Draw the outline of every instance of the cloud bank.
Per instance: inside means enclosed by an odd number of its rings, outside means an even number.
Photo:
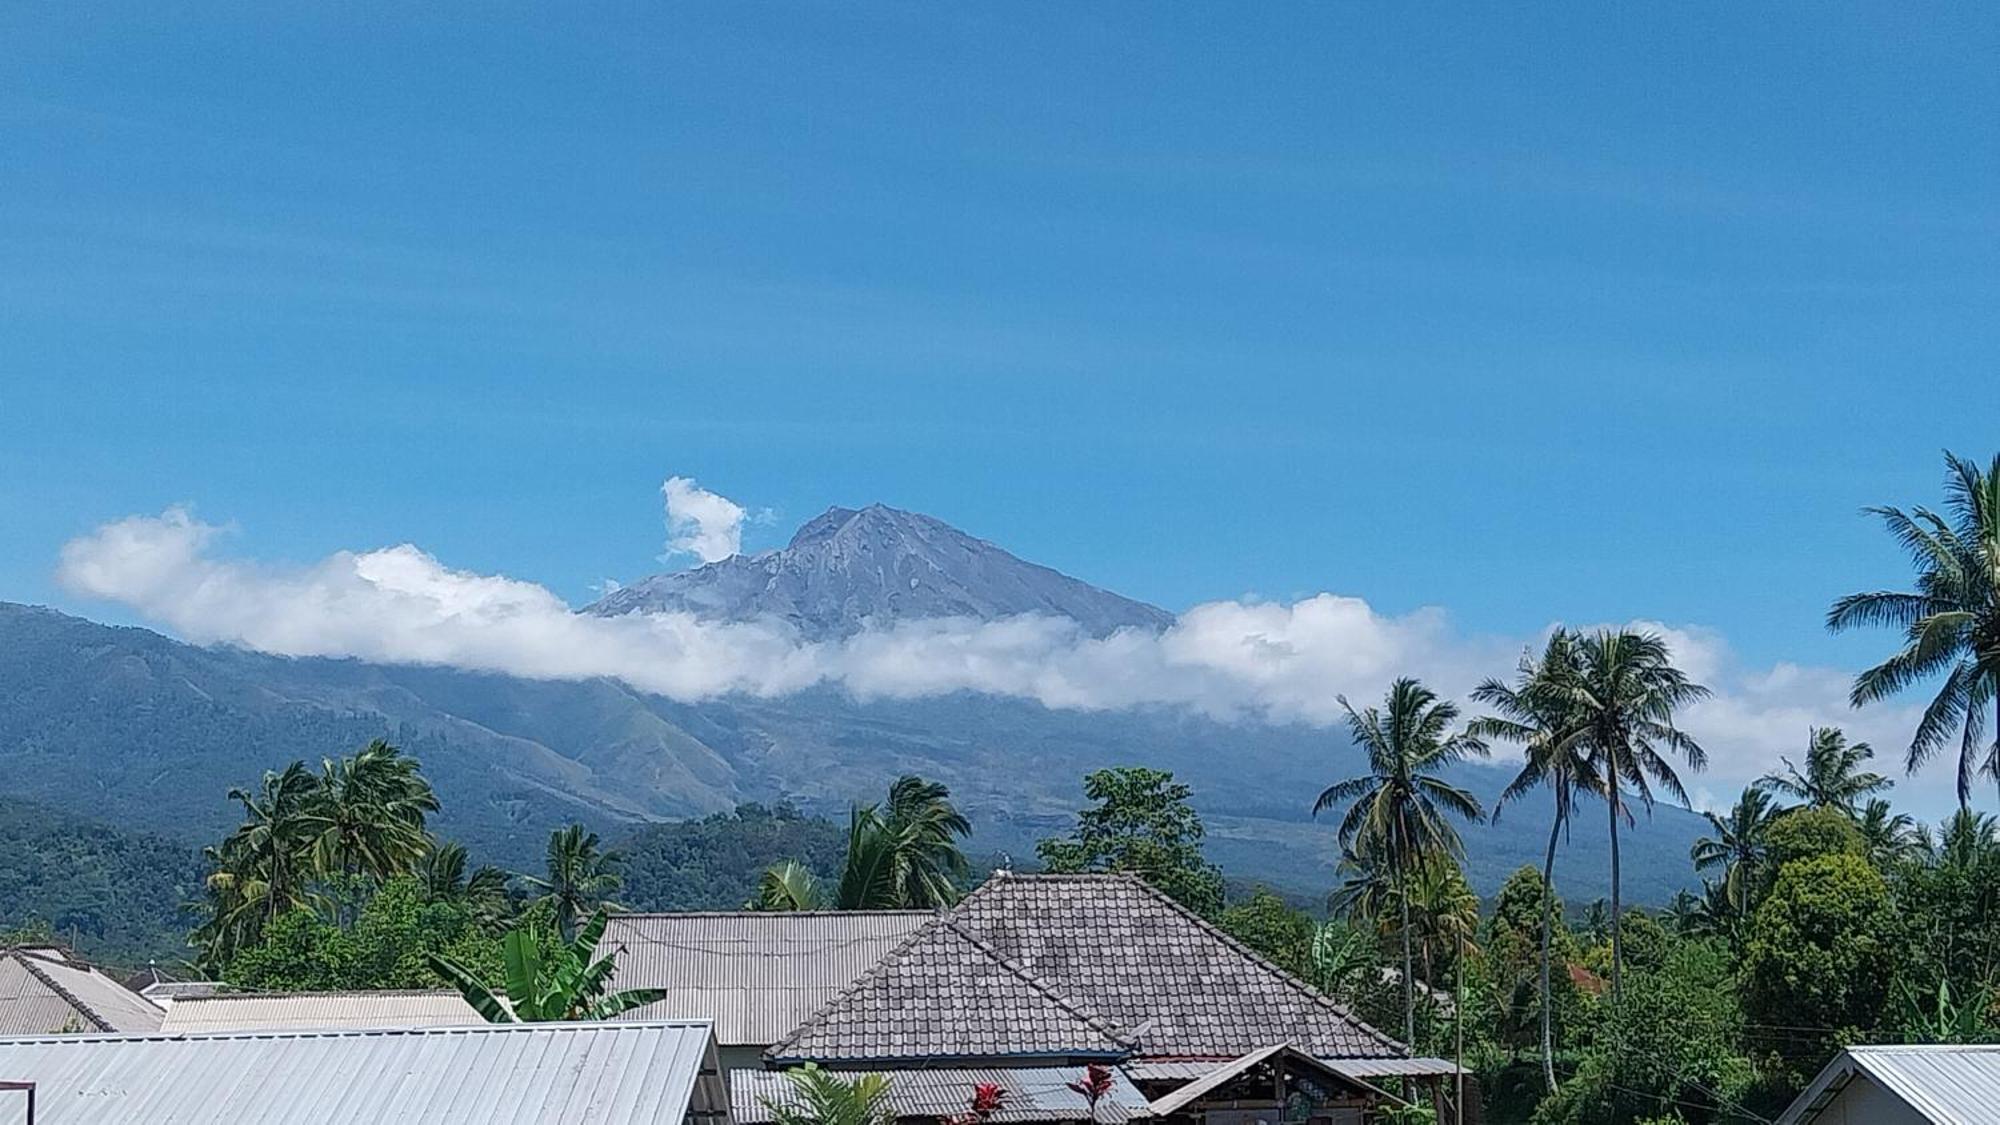
[[[668,534],[667,555],[692,554],[703,564],[719,561],[740,553],[742,526],[746,517],[745,509],[722,495],[700,488],[693,479],[674,476],[662,484]]]
[[[839,641],[809,643],[783,622],[715,623],[677,612],[601,617],[577,614],[556,594],[535,583],[453,569],[413,545],[333,554],[308,566],[278,567],[218,554],[223,529],[174,508],[109,523],[64,545],[57,577],[77,594],[119,603],[197,643],[227,643],[276,654],[447,666],[541,679],[612,678],[681,701],[697,701],[736,693],[769,697],[830,684],[862,698],[908,699],[966,690],[1033,700],[1053,708],[1100,710],[1150,705],[1183,706],[1210,716],[1332,725],[1340,721],[1339,695],[1372,702],[1397,675],[1416,675],[1448,695],[1461,696],[1485,676],[1505,674],[1535,638],[1480,638],[1459,633],[1440,609],[1386,616],[1359,598],[1325,593],[1290,603],[1220,601],[1194,606],[1162,634],[1131,630],[1096,639],[1062,618],[1024,617],[992,622],[953,618],[906,622]],[[1711,771],[1689,783],[1698,805],[1727,804],[1738,787],[1803,749],[1809,725],[1833,723],[1877,746],[1891,775],[1913,724],[1914,707],[1848,709],[1846,672],[1791,664],[1743,669],[1715,630],[1636,622],[1666,634],[1681,665],[1717,694],[1688,713],[1685,725],[1711,752]],[[677,484],[691,524],[689,550],[715,552],[739,530],[743,509],[676,477],[665,488],[672,523]],[[1948,794],[1949,778],[1933,770],[1922,793]]]

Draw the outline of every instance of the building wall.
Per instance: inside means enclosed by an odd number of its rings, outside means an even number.
[[[1917,1112],[1864,1074],[1855,1076],[1813,1120],[1813,1125],[1933,1125],[1929,1118]]]
[[[763,1069],[762,1055],[766,1046],[758,1045],[747,1046],[735,1045],[722,1045],[718,1051],[719,1065],[725,1073],[742,1069]]]

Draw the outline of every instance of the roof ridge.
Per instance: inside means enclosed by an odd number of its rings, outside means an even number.
[[[46,974],[35,962],[40,959],[9,949],[8,954],[30,974],[97,1026],[100,1031],[115,1031],[109,1021],[99,1014],[86,1002]],[[150,1003],[136,993],[132,994],[143,1002]]]
[[[1143,891],[1241,955],[1322,1007],[1337,1014],[1377,1040],[1402,1052],[1406,1057],[1413,1055],[1413,1047],[1398,1041],[1370,1025],[1352,1011],[1185,906],[1163,891],[1135,873],[1122,873],[1131,875],[1133,880]]]

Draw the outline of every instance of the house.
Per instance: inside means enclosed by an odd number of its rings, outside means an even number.
[[[539,1125],[557,1122],[589,1122],[593,1125],[730,1125],[728,1095],[718,1068],[711,1026],[702,1022],[512,1024],[454,1028],[301,1031],[0,1039],[0,1122],[24,1122],[32,1098],[34,1125],[380,1125],[420,1121],[430,1125]]]
[[[144,1032],[158,1030],[164,1017],[164,1009],[57,946],[23,946],[0,950],[0,1035],[37,1035],[100,1032]]]
[[[1777,1120],[1777,1125],[1938,1125],[2000,1121],[2000,1045],[1900,1045],[1847,1047],[1816,1076]]]
[[[302,993],[220,993],[180,998],[168,1006],[159,1031],[170,1034],[210,1031],[407,1028],[475,1025],[485,1021],[458,992],[429,990]]]
[[[726,912],[612,915],[598,947],[598,956],[615,955],[616,969],[609,986],[613,990],[658,986],[668,993],[661,1001],[626,1014],[627,1019],[698,1018],[713,1021],[724,1069],[760,1068],[763,1051],[796,1028],[935,915],[928,911],[862,911],[814,913]]]
[[[846,962],[807,969],[811,990],[831,995],[800,1019],[801,996],[791,992],[709,989],[687,964],[674,976],[627,941],[617,987],[673,987],[684,1014],[739,1020],[764,1034],[787,1018],[797,1022],[762,1051],[761,1070],[775,1073],[809,1063],[834,1070],[885,1074],[914,1089],[895,1095],[905,1119],[963,1111],[972,1086],[985,1081],[1015,1092],[1012,1120],[1075,1121],[1077,1106],[1064,1093],[1093,1065],[1113,1068],[1111,1087],[1097,1108],[1098,1120],[1146,1116],[1229,1125],[1282,1120],[1362,1121],[1370,1108],[1396,1099],[1377,1083],[1386,1077],[1434,1083],[1457,1072],[1448,1061],[1421,1058],[1134,876],[1123,875],[1023,875],[1000,873],[945,912],[896,918],[908,930],[899,941],[871,931],[872,964],[859,964],[861,945],[836,945]],[[764,1120],[752,1106],[779,1086],[777,1077],[748,1069],[739,1054],[732,1076],[744,1121]],[[759,948],[728,935],[755,931],[747,916],[709,916],[706,948]],[[822,937],[843,932],[842,914],[762,916],[814,920]],[[652,916],[631,930],[664,933],[668,916]]]

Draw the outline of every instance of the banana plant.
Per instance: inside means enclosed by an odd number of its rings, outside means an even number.
[[[608,923],[608,915],[600,909],[575,936],[545,959],[532,931],[524,925],[511,931],[501,940],[505,979],[498,992],[451,959],[432,953],[429,962],[436,975],[453,985],[482,1017],[492,1023],[608,1020],[623,1012],[653,1003],[666,996],[663,989],[633,989],[610,993],[607,988],[616,963],[611,956],[591,959]]]

